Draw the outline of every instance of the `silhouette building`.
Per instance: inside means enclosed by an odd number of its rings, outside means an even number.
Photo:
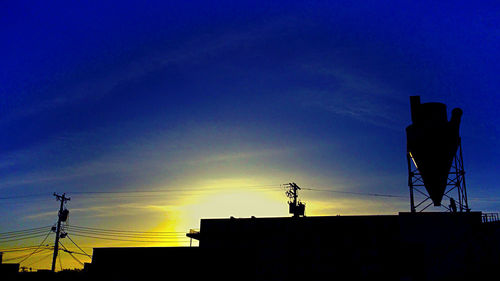
[[[1,279],[14,276],[19,272],[20,267],[19,263],[3,263],[3,254],[4,253],[0,252],[0,279]]]
[[[364,280],[380,278],[386,280],[459,280],[485,275],[500,262],[500,244],[498,240],[500,229],[498,222],[483,222],[481,212],[441,213],[399,213],[399,215],[302,217],[202,219],[200,231],[196,233],[187,233],[189,237],[199,240],[199,247],[143,248],[94,248],[91,271],[117,277],[124,274],[129,277],[160,273],[185,274],[191,278],[216,278],[220,280],[321,280],[325,278],[343,280]]]

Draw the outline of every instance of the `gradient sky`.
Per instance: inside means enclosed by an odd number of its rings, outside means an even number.
[[[72,3],[65,1],[3,1],[0,5],[0,27],[2,63],[0,69],[0,197],[17,197],[0,200],[0,232],[53,224],[57,219],[58,204],[52,196],[53,192],[68,192],[71,225],[147,231],[184,231],[199,227],[199,219],[210,217],[288,216],[287,199],[279,185],[293,181],[305,188],[398,195],[393,198],[304,190],[299,194],[306,204],[306,215],[392,214],[409,210],[407,179],[405,127],[410,124],[409,95],[420,95],[423,102],[444,102],[449,108],[460,107],[464,112],[461,130],[469,203],[474,211],[499,212],[500,190],[497,186],[500,154],[498,149],[500,106],[499,3],[495,1],[416,1],[410,4],[391,1],[309,1],[299,4],[292,1],[157,1],[107,3],[103,1]],[[79,239],[86,246],[131,245]],[[86,191],[113,192],[133,191],[137,193],[77,194]]]

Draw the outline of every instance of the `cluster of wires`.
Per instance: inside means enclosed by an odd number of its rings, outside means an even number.
[[[48,228],[49,230],[51,226],[44,226],[42,227],[34,228],[16,231],[6,232],[0,233],[0,244],[3,243],[16,241],[35,238],[41,237],[45,236]]]
[[[156,232],[150,231],[142,231],[122,230],[106,229],[63,224],[62,228],[62,232],[69,241],[76,247],[75,250],[66,247],[61,241],[63,237],[59,241],[60,250],[59,253],[59,264],[62,270],[61,254],[66,253],[74,260],[82,266],[85,264],[76,256],[79,255],[92,259],[92,256],[83,250],[71,237],[76,236],[92,239],[115,241],[168,244],[169,243],[189,243],[190,239],[186,237],[185,232],[174,232],[160,231]],[[44,261],[53,255],[54,246],[49,246],[46,242],[50,235],[54,233],[54,226],[45,226],[34,228],[0,233],[0,252],[7,253],[13,257],[4,258],[3,261],[8,262],[15,262],[27,267]],[[38,245],[11,247],[10,248],[2,247],[3,242],[4,243],[27,239],[34,239],[40,237],[44,237]]]
[[[104,229],[100,228],[95,228],[71,225],[64,228],[69,233],[68,238],[72,241],[70,236],[76,236],[95,239],[115,241],[151,243],[188,243],[190,239],[186,237],[185,232],[162,232],[119,230]]]
[[[218,187],[204,188],[197,186],[188,186],[178,187],[173,186],[169,187],[166,187],[162,189],[143,189],[137,190],[103,191],[82,191],[74,190],[64,192],[73,196],[92,198],[107,198],[111,197],[116,198],[133,198],[152,197],[156,197],[160,194],[195,192],[203,192],[228,189],[225,187]],[[48,193],[31,193],[33,194],[28,194],[4,196],[0,196],[0,200],[14,200],[23,199],[23,201],[36,200],[44,199],[42,197],[47,197]],[[253,185],[233,186],[230,188],[247,188],[261,190],[271,190],[280,186],[275,184],[263,184],[261,185]]]
[[[25,249],[28,251],[33,251],[26,254],[26,253],[22,255],[3,259],[3,262],[18,261],[18,263],[24,262],[26,260],[32,257],[32,256],[36,256],[40,254],[45,254],[49,253],[52,254],[53,248],[54,247],[39,247],[41,248],[36,247],[38,248]]]
[[[17,241],[26,238],[35,238],[40,236],[44,236],[43,240],[37,245],[14,247],[6,248],[0,246],[0,252],[11,255],[13,257],[4,258],[3,262],[14,262],[22,264],[25,268],[44,261],[53,256],[54,247],[46,244],[48,237],[54,232],[51,226],[45,226],[36,228],[0,233],[0,245],[4,242]],[[59,240],[59,244],[61,247],[58,256],[59,265],[62,271],[63,268],[61,258],[62,253],[66,253],[81,265],[84,265],[82,261],[75,257],[75,254],[84,255],[90,258],[92,257],[86,253],[72,240],[70,241],[83,253],[68,250]],[[39,234],[39,233],[47,232],[44,234]]]
[[[84,266],[84,263],[73,255],[74,254],[84,255],[90,258],[92,258],[93,257],[89,255],[82,250],[79,246],[75,244],[83,253],[75,252],[70,250],[66,247],[63,245],[61,241],[59,241],[59,245],[63,248],[59,250],[61,250],[64,252],[68,253],[72,258],[82,266]],[[72,242],[74,243],[73,240]],[[59,257],[61,256],[60,254]]]
[[[0,233],[0,245],[4,245],[4,243],[28,239],[32,239],[40,237],[44,237],[42,241],[37,245],[7,248],[0,249],[0,252],[7,253],[11,253],[16,256],[2,259],[5,262],[10,262],[14,261],[25,266],[29,266],[45,259],[52,255],[53,247],[45,244],[47,240],[52,232],[51,226],[41,227]],[[30,259],[33,257],[40,257],[41,254],[43,259]]]

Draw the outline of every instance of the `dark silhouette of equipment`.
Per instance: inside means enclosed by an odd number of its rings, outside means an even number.
[[[457,211],[456,201],[452,198],[450,198],[450,203],[449,207],[451,211],[452,212],[456,213]]]
[[[69,212],[69,210],[65,209],[61,212],[60,212],[59,216],[60,216],[62,222],[66,222],[68,218]]]
[[[297,217],[304,216],[305,214],[305,204],[299,201],[298,198],[298,192],[301,188],[295,183],[289,183],[284,185],[288,188],[286,192],[286,194],[289,199],[289,213],[294,215],[293,216],[293,217]]]
[[[62,234],[61,231],[61,223],[67,221],[69,213],[69,211],[63,205],[67,202],[65,201],[70,201],[70,198],[66,197],[64,192],[63,195],[59,195],[55,193],[52,195],[55,196],[57,201],[61,201],[60,206],[60,208],[58,214],[58,219],[57,226],[55,230],[56,234],[55,240],[53,257],[51,271],[53,272],[55,271],[56,261],[58,253],[59,245],[59,238],[65,238],[67,234],[63,232]]]
[[[456,188],[458,192],[458,202],[460,211],[469,210],[467,201],[461,144],[459,133],[459,128],[462,114],[462,110],[458,108],[453,109],[450,120],[448,122],[446,105],[442,103],[420,103],[420,96],[410,96],[412,124],[406,128],[407,140],[407,156],[408,164],[411,211],[414,212],[430,198],[431,203],[421,208],[421,212],[431,205],[440,206],[443,196],[452,198],[447,194]],[[425,199],[416,206],[414,200],[414,191],[424,195]],[[421,186],[425,187],[426,193],[417,188]]]

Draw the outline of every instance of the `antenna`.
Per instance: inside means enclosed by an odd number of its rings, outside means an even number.
[[[298,199],[298,190],[302,189],[295,183],[293,182],[291,183],[284,184],[285,188],[288,188],[285,193],[286,195],[289,199],[288,203],[289,205],[289,213],[294,215],[292,216],[296,218],[297,218],[301,216],[305,216],[305,204],[301,202]]]

